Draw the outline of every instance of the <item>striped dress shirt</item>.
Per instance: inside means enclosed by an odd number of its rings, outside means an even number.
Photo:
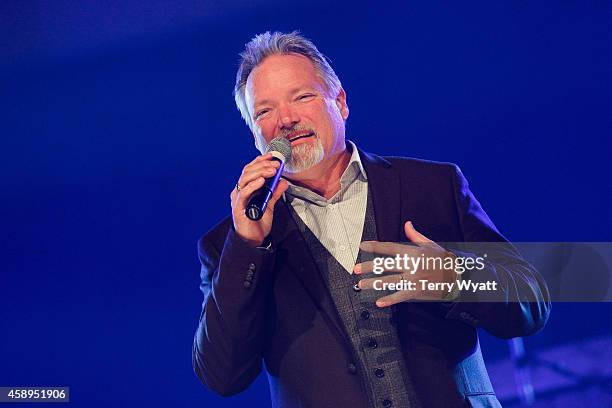
[[[306,188],[294,184],[289,181],[289,187],[284,195],[285,201],[289,203],[301,219],[321,243],[333,256],[347,272],[352,274],[359,250],[363,229],[367,202],[368,190],[367,176],[364,170],[355,144],[347,140],[347,147],[351,152],[351,158],[340,179],[341,189],[329,200]]]

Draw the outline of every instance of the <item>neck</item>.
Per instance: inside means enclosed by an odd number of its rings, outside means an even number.
[[[340,189],[340,180],[342,175],[347,167],[350,160],[351,154],[345,146],[344,150],[338,153],[307,170],[296,175],[292,175],[288,178],[295,184],[313,191],[327,199],[333,197]]]

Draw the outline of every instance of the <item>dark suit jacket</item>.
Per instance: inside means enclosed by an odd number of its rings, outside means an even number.
[[[278,407],[314,407],[355,408],[369,406],[362,375],[353,364],[355,358],[330,294],[304,240],[289,212],[286,203],[280,200],[275,208],[270,251],[250,247],[235,234],[230,217],[224,220],[201,238],[198,244],[201,265],[201,288],[204,294],[203,308],[193,347],[193,367],[199,378],[212,390],[224,396],[235,394],[247,388],[261,371],[263,361],[268,375],[273,404]],[[548,316],[550,305],[546,288],[536,271],[511,249],[500,255],[501,262],[489,264],[484,272],[505,284],[504,291],[530,293],[520,302],[474,303],[404,303],[397,305],[398,330],[408,370],[412,373],[415,388],[423,407],[499,407],[481,356],[476,328],[480,326],[501,339],[528,335],[542,328]],[[406,241],[402,225],[409,219],[420,232],[436,242],[505,242],[470,191],[466,181],[456,165],[395,157],[382,157],[360,152],[372,195],[379,241]]]

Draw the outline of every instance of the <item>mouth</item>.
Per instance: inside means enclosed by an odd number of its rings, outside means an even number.
[[[309,132],[300,132],[296,134],[292,134],[288,139],[292,143],[298,140],[314,136],[315,135],[314,132],[307,131]]]

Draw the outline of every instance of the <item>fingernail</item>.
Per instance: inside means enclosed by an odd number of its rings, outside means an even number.
[[[354,266],[353,272],[356,274],[360,274],[361,272],[361,266],[362,265],[358,264]]]
[[[386,305],[386,303],[379,301],[377,301],[376,304],[378,307],[385,307]]]

